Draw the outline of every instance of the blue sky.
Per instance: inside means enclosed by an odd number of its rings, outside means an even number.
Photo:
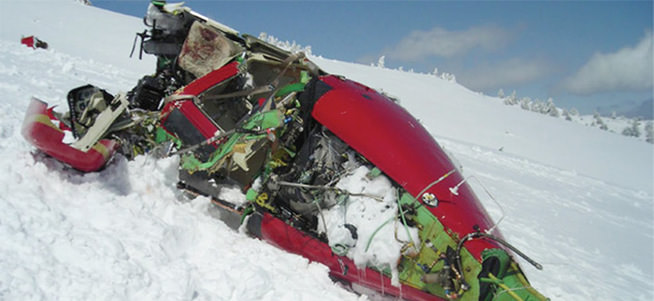
[[[617,106],[621,110],[652,99],[652,21],[652,1],[403,1],[230,1],[187,0],[185,4],[198,12],[245,33],[256,35],[265,32],[282,40],[294,41],[301,45],[312,47],[313,54],[349,62],[375,63],[384,55],[386,67],[429,73],[435,70],[454,74],[458,82],[476,91],[495,96],[501,88],[508,95],[515,89],[517,96],[545,100],[551,96],[559,107],[574,107],[589,114],[598,108],[606,112]],[[92,0],[94,6],[142,17],[147,9],[148,0]]]

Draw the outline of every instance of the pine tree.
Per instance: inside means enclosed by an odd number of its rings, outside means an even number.
[[[572,121],[572,119],[569,113],[566,109],[563,109],[562,114],[562,116],[566,119],[564,120],[571,121]]]
[[[520,101],[520,107],[524,110],[530,110],[531,104],[531,99],[528,97],[523,97]]]
[[[559,111],[555,104],[554,103],[552,97],[548,98],[546,106],[546,114],[553,117],[559,117],[560,115]]]
[[[608,130],[608,127],[601,118],[600,114],[596,111],[593,116],[595,120],[594,119],[593,125],[597,126],[601,129],[604,130]]]
[[[441,74],[440,78],[453,83],[456,83],[456,78],[454,74],[448,73],[446,72]]]
[[[385,56],[381,56],[378,60],[377,65],[377,67],[384,68],[385,66]]]
[[[654,125],[653,125],[651,120],[647,122],[647,123],[645,126],[645,141],[654,144]]]
[[[498,97],[502,99],[506,98],[505,97],[505,94],[503,90],[504,89],[499,89],[498,93],[497,94]]]
[[[628,127],[627,127],[623,130],[622,134],[626,136],[639,137],[640,137],[640,120],[639,118],[635,118],[634,120],[633,118],[632,125]]]
[[[535,112],[542,113],[544,105],[544,103],[538,99],[537,99],[533,101],[531,105],[531,111]]]
[[[645,127],[645,129],[646,141],[649,143],[654,144],[654,126],[652,120],[648,121]]]
[[[514,105],[518,103],[518,101],[516,95],[516,91],[514,90],[508,97],[504,98],[504,104],[507,105]]]
[[[632,124],[632,129],[635,134],[635,137],[640,137],[641,133],[640,128],[640,118],[636,117],[638,118],[635,118]]]

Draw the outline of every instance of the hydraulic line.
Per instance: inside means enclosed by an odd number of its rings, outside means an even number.
[[[456,172],[456,168],[451,170],[442,176],[438,179],[434,181],[428,185],[421,191],[416,196],[416,200],[419,200],[424,193],[429,189],[435,185],[439,183],[451,175]]]
[[[539,270],[543,270],[543,266],[532,259],[525,254],[509,243],[500,238],[493,235],[478,231],[473,233],[469,233],[460,240],[457,246],[456,253],[456,259],[457,269],[462,272],[461,251],[464,243],[469,240],[482,238],[486,238],[495,241],[508,248],[524,259],[535,267]],[[462,278],[462,283],[467,287],[469,287],[464,278]]]
[[[365,252],[367,252],[371,244],[373,239],[379,230],[392,221],[397,217],[393,216],[382,224],[373,232],[368,241],[366,245]]]

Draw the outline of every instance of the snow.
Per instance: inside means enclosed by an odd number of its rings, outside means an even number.
[[[498,98],[485,96],[461,86],[427,74],[406,73],[400,71],[349,63],[345,63],[316,57],[315,62],[330,73],[341,74],[399,98],[403,106],[409,110],[437,138],[446,138],[463,142],[471,142],[484,147],[497,150],[502,149],[505,153],[557,167],[570,170],[623,187],[642,190],[647,193],[651,193],[654,186],[652,179],[653,153],[652,145],[637,140],[543,115],[526,112],[517,107],[503,105]],[[576,154],[585,154],[585,158],[579,158]]]
[[[393,285],[399,285],[399,272],[396,264],[399,260],[402,253],[401,250],[405,244],[398,241],[409,242],[415,242],[416,249],[420,249],[418,230],[412,227],[403,228],[402,222],[396,218],[398,211],[398,196],[389,179],[383,175],[372,178],[368,176],[372,169],[365,166],[358,166],[352,173],[344,176],[336,183],[335,187],[354,194],[363,194],[355,196],[350,196],[337,206],[334,206],[328,210],[321,210],[320,218],[325,220],[319,221],[320,231],[327,234],[330,247],[335,250],[345,247],[347,257],[351,258],[359,268],[365,268],[368,264],[377,267],[382,270],[388,268],[391,272]],[[345,225],[353,226],[353,230],[349,228]]]
[[[176,158],[161,160],[143,156],[130,161],[118,156],[108,168],[98,173],[82,174],[36,152],[20,135],[21,122],[31,95],[64,107],[67,90],[90,82],[113,93],[130,90],[141,76],[154,71],[154,58],[145,55],[143,61],[128,58],[135,33],[144,30],[141,20],[64,0],[54,1],[0,1],[0,109],[3,113],[0,122],[0,254],[0,300],[29,300],[52,299],[74,300],[137,299],[196,300],[364,300],[330,281],[327,268],[234,231],[211,215],[209,200],[201,197],[188,202],[176,188]],[[417,117],[472,178],[470,183],[495,221],[506,215],[499,227],[507,240],[545,266],[542,272],[519,260],[532,285],[553,300],[654,300],[653,145],[580,124],[521,110],[518,106],[504,106],[499,98],[485,96],[432,75],[411,73],[312,57],[325,70],[346,76],[399,98],[401,104]],[[49,43],[50,50],[33,50],[19,44],[20,36],[33,34]],[[501,208],[484,192],[484,186],[500,204]],[[225,191],[235,199],[243,196]]]
[[[51,48],[63,53],[92,61],[96,60],[100,62],[141,74],[151,73],[155,71],[156,58],[143,54],[143,60],[128,59],[136,32],[142,32],[144,28],[142,19],[132,17],[81,4],[72,0],[39,1],[31,0],[22,1],[2,0],[0,6],[2,20],[0,20],[0,39],[10,41],[18,41],[23,36],[33,35],[48,43]],[[133,56],[138,59],[138,42]],[[76,62],[71,63],[63,68],[73,68]],[[144,16],[148,7],[144,4],[143,10]],[[94,70],[99,73],[104,70]]]

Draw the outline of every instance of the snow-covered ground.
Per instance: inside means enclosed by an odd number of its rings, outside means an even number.
[[[19,134],[24,112],[31,96],[65,107],[65,95],[70,89],[88,82],[115,92],[129,90],[143,74],[154,71],[154,59],[128,59],[134,33],[143,30],[141,20],[77,4],[72,0],[25,2],[0,1],[0,111],[0,171],[0,300],[37,300],[42,299],[87,300],[163,299],[168,300],[364,300],[329,281],[326,268],[232,230],[208,213],[209,201],[202,197],[187,203],[176,189],[176,160],[140,157],[131,162],[119,157],[107,168],[99,173],[82,174],[36,152]],[[540,272],[525,263],[521,264],[533,286],[554,300],[654,300],[653,145],[565,120],[527,112],[434,76],[353,64],[316,57],[315,62],[327,71],[344,75],[399,98],[402,105],[418,118],[463,167],[463,171],[495,220],[506,214],[499,226],[506,238],[546,267]],[[34,34],[50,43],[50,50],[31,50],[18,43],[21,35]],[[501,208],[484,192],[484,187],[501,203]]]

